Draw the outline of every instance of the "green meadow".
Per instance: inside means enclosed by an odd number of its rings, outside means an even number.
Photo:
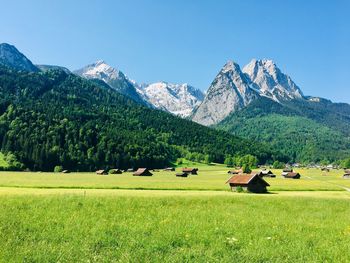
[[[187,178],[179,178],[174,174],[182,169],[177,167],[176,172],[164,172],[166,171],[153,172],[153,176],[149,177],[142,177],[132,176],[132,173],[124,173],[120,175],[97,175],[94,173],[72,173],[68,174],[56,173],[26,172],[0,172],[0,186],[3,187],[66,188],[105,189],[137,189],[160,190],[201,190],[228,191],[229,187],[225,183],[232,176],[227,173],[229,169],[222,165],[214,165],[210,166],[199,166],[199,175],[192,175]],[[275,178],[268,178],[264,179],[271,185],[269,191],[341,191],[350,186],[350,181],[342,178],[343,170],[334,170],[328,173],[323,172],[317,169],[297,169],[296,171],[301,173],[302,177],[298,180],[286,179],[281,176],[281,170],[271,170],[278,176]]]
[[[153,177],[135,177],[130,174],[99,176],[93,173],[56,174],[52,173],[0,172],[0,262],[350,262],[350,191],[350,180],[341,179],[342,171],[336,169],[327,174],[315,169],[296,170],[302,174],[301,180],[282,179],[280,170],[274,170],[278,178],[265,179],[270,183],[269,194],[234,193],[229,191],[229,187],[225,183],[229,177],[227,168],[221,165],[199,166],[199,174],[184,178],[175,178],[175,172],[155,172]]]

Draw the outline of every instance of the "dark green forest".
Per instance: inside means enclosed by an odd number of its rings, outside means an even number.
[[[281,104],[265,98],[263,98],[254,102],[243,110],[233,113],[218,125],[218,128],[229,132],[235,135],[261,142],[267,143],[289,157],[291,161],[308,163],[311,162],[321,162],[330,163],[350,156],[350,106],[346,104],[337,104],[324,100],[317,102],[311,102],[303,100],[294,100]]]
[[[225,156],[241,156],[248,154],[256,156],[260,163],[272,162],[277,159],[287,161],[285,157],[269,146],[234,136],[224,131],[217,131],[161,111],[146,108],[119,94],[99,81],[89,81],[60,70],[52,70],[38,73],[18,72],[5,67],[0,67],[0,140],[1,152],[16,158],[15,163],[21,163],[23,168],[34,170],[52,171],[56,165],[60,165],[67,169],[78,171],[87,171],[103,168],[117,167],[121,168],[140,167],[159,168],[170,165],[178,158],[194,153],[198,153],[215,162],[224,162]]]

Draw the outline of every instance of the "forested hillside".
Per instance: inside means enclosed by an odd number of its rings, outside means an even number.
[[[212,161],[223,162],[226,154],[237,155],[252,154],[258,157],[261,163],[275,159],[284,160],[282,156],[267,146],[238,138],[222,131],[217,131],[157,110],[153,110],[139,105],[98,82],[89,81],[60,70],[50,70],[46,72],[36,73],[17,72],[5,67],[0,67],[0,135],[1,151],[6,154],[13,153],[16,158],[28,168],[36,170],[52,170],[57,165],[62,165],[65,169],[80,170],[93,170],[99,168],[118,167],[122,168],[133,167],[164,167],[177,158],[182,157],[189,153],[198,153],[209,156]]]
[[[313,162],[326,161],[331,162],[336,160],[343,159],[350,155],[350,143],[349,134],[350,116],[349,112],[350,108],[348,104],[335,104],[328,101],[312,102],[300,100],[294,100],[284,104],[283,105],[266,98],[261,98],[242,110],[232,114],[216,127],[230,132],[236,135],[262,142],[268,143],[273,147],[280,150],[292,160],[298,162]]]

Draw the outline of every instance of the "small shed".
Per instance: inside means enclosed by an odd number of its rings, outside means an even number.
[[[105,170],[97,170],[96,173],[98,175],[108,175],[108,172]]]
[[[345,174],[350,174],[350,169],[346,169],[344,170]]]
[[[293,171],[293,169],[291,168],[287,168],[283,169],[282,173],[282,177],[283,175],[284,177],[288,175],[288,173],[292,173]]]
[[[182,172],[194,175],[197,175],[198,169],[199,168],[188,168],[186,167],[182,169]]]
[[[257,193],[263,193],[267,192],[267,186],[270,186],[266,181],[257,174],[241,174],[239,175],[235,175],[230,178],[227,182],[230,186],[232,191],[236,191],[238,186],[250,192]]]
[[[180,172],[182,173],[176,173],[176,177],[188,177],[188,173],[184,172]]]
[[[326,167],[322,167],[321,170],[321,171],[328,172],[330,171],[330,169]]]
[[[275,173],[274,175],[273,172],[270,170],[262,170],[257,174],[261,177],[276,177]]]
[[[122,174],[122,170],[120,169],[112,169],[108,172],[111,174]]]
[[[243,170],[241,169],[235,169],[237,170],[232,170],[228,171],[228,174],[239,174],[243,173]]]
[[[286,177],[284,178],[296,179],[300,179],[301,175],[299,173],[293,172],[289,172],[284,175],[282,173],[282,176]]]
[[[343,176],[344,179],[350,179],[350,173],[345,173]]]
[[[66,173],[64,174],[69,173],[71,172],[68,170],[63,170],[62,173]]]
[[[135,176],[152,176],[153,174],[146,168],[140,168],[135,172],[132,174]]]
[[[168,167],[163,170],[165,171],[175,171],[175,168],[173,167]]]
[[[134,172],[134,169],[133,168],[129,168],[125,170],[123,171],[125,172]]]

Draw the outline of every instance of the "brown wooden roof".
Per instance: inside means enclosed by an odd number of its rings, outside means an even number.
[[[235,175],[230,178],[226,183],[232,184],[247,185],[255,178],[257,177],[258,179],[256,180],[261,180],[266,186],[270,186],[265,180],[261,178],[258,174],[254,173],[255,174],[249,174]]]
[[[300,174],[295,172],[289,172],[284,176],[288,177],[292,177],[291,178],[295,177],[300,176]]]
[[[186,168],[182,168],[183,173],[184,172],[187,172],[198,171],[198,168],[190,168],[184,167]]]
[[[138,168],[138,170],[132,174],[135,175],[140,175],[147,174],[152,175],[151,171],[150,173],[149,170],[146,168]]]

